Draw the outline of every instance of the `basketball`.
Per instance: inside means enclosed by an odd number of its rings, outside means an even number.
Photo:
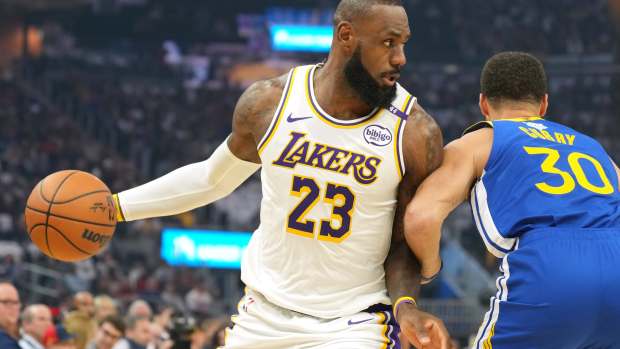
[[[112,237],[116,226],[116,212],[111,193],[107,186],[94,175],[79,170],[63,170],[52,174],[40,181],[32,191],[27,201],[25,212],[26,230],[31,240],[45,255],[58,260],[72,262],[83,260],[95,255],[105,247]]]

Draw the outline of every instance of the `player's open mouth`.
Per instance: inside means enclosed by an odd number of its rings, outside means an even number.
[[[382,79],[386,85],[393,86],[396,82],[400,76],[400,74],[396,73],[392,73],[388,74],[385,74],[382,78]]]

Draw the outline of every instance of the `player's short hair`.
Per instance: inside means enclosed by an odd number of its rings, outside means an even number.
[[[540,103],[547,92],[547,80],[545,71],[542,62],[532,55],[524,52],[503,52],[495,55],[486,62],[482,71],[480,83],[481,87],[481,93],[486,96],[491,104],[496,107],[498,105],[505,102],[515,102]]]
[[[335,11],[333,20],[334,26],[338,25],[340,22],[345,21],[352,22],[354,19],[366,16],[374,5],[404,6],[402,0],[341,0],[338,5]]]

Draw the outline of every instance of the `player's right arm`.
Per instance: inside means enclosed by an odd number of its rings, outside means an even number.
[[[150,182],[114,195],[119,221],[126,221],[179,214],[213,202],[229,194],[261,167],[257,149],[257,145],[268,127],[284,87],[286,76],[270,80],[256,82],[245,91],[237,102],[233,117],[232,134],[214,152],[209,158],[204,161],[186,165]]]

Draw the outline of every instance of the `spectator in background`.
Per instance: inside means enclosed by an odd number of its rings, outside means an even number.
[[[21,304],[17,289],[10,283],[5,282],[0,282],[0,348],[5,349],[20,349],[17,339],[18,337],[18,321]]]
[[[94,300],[92,294],[89,292],[79,292],[75,294],[73,301],[75,310],[81,312],[89,317],[93,317],[95,313]]]
[[[194,313],[202,315],[206,315],[210,312],[213,301],[213,297],[205,281],[203,281],[192,288],[187,294],[185,298],[188,309]]]
[[[149,342],[146,349],[169,349],[173,346],[174,342],[170,338],[170,336],[163,326],[157,322],[155,321],[150,323],[150,335]]]
[[[24,310],[21,317],[21,324],[22,336],[18,343],[22,349],[45,349],[43,342],[43,338],[48,328],[53,326],[51,311],[48,306],[41,304],[36,304],[26,307]]]
[[[69,313],[65,318],[64,324],[68,332],[76,336],[76,345],[78,349],[84,349],[87,343],[94,338],[97,328],[97,324],[94,317],[95,311],[93,296],[88,292],[79,292],[74,296],[73,303],[75,310]]]
[[[95,337],[86,347],[86,349],[112,349],[119,341],[123,337],[125,330],[125,325],[122,320],[122,319],[117,316],[109,316],[100,321]]]
[[[128,316],[125,322],[125,338],[117,343],[112,349],[145,349],[151,339],[151,323],[149,317],[132,316]]]
[[[139,299],[132,302],[128,309],[127,316],[136,317],[143,317],[149,319],[152,317],[153,313],[151,308],[149,304],[145,301],[141,299]]]
[[[99,323],[104,319],[110,316],[115,316],[119,315],[117,306],[114,300],[110,296],[104,295],[100,295],[94,298],[95,316],[95,320]]]
[[[77,347],[75,343],[75,336],[67,332],[63,325],[59,325],[57,326],[50,326],[46,332],[43,339],[43,343],[46,349],[76,349]]]
[[[0,264],[0,279],[11,280],[15,280],[17,272],[16,264],[15,261],[15,257],[12,255],[4,255]]]

